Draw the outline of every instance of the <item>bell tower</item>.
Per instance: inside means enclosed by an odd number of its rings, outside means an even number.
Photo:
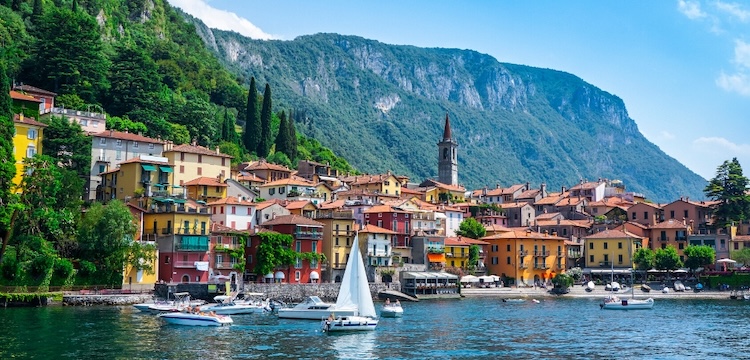
[[[445,184],[452,185],[458,185],[457,152],[458,145],[452,137],[450,123],[448,114],[446,113],[443,138],[438,144],[439,155],[438,160],[438,181]]]

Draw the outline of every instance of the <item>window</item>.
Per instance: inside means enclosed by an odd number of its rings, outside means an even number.
[[[302,259],[300,258],[296,258],[295,264],[295,268],[299,269],[302,268]]]
[[[675,214],[674,210],[671,210],[670,213],[670,218],[673,219],[675,218]]]
[[[684,210],[684,217],[686,218],[690,217],[688,216],[689,212],[688,210]]]
[[[118,147],[122,147],[122,141],[123,140],[119,139],[117,140],[116,141],[116,146]]]
[[[594,263],[595,259],[594,261],[594,255],[590,255],[590,260],[588,260],[592,263]]]
[[[300,252],[302,252],[301,245],[301,241],[296,241],[295,247],[295,251]]]
[[[592,250],[594,249],[594,244],[595,243],[591,242],[589,244],[589,249]]]
[[[623,256],[624,255],[620,254],[618,256],[618,263],[621,264],[623,263]]]
[[[622,249],[623,247],[623,246],[622,242],[618,242],[618,249]]]
[[[202,163],[202,155],[199,154],[198,157],[198,163]]]
[[[511,257],[507,257],[507,264],[510,265],[511,263]]]
[[[201,222],[201,234],[205,234],[206,232],[206,222]]]
[[[34,157],[35,154],[36,156],[36,150],[34,146],[33,145],[29,145],[27,148],[26,157],[30,158]]]
[[[198,167],[197,170],[197,175],[202,175],[202,167]]]
[[[270,188],[269,191],[269,195],[274,195],[275,193],[275,188]]]
[[[139,143],[135,141],[133,143],[133,148],[137,148],[139,147]]]
[[[511,246],[512,245],[508,244],[506,246],[506,251],[509,252],[511,251]]]
[[[105,139],[107,138],[100,138],[100,145],[106,145],[107,140]]]
[[[106,166],[104,165],[99,165],[99,173],[101,173],[105,171],[106,170]]]
[[[180,165],[179,169],[180,173],[184,173],[185,172],[185,168],[184,165]]]
[[[301,272],[299,271],[295,271],[295,281],[298,281],[299,282],[301,278]]]
[[[184,161],[184,155],[186,154],[181,152],[180,155],[180,161]]]
[[[225,163],[226,158],[223,158],[222,156],[222,166],[226,166]]]
[[[231,214],[234,214],[232,215],[236,214],[236,206],[232,206],[231,210]]]
[[[220,208],[220,214],[224,214],[224,207],[222,206],[218,207]]]
[[[247,210],[247,215],[252,215],[251,210],[252,209],[248,207]]]
[[[636,217],[636,212],[632,212],[632,220],[636,220],[637,216]]]
[[[608,249],[608,242],[604,242],[603,247],[605,250]]]
[[[278,193],[280,194],[284,194],[285,190],[285,187],[279,187],[278,189]]]
[[[121,150],[116,150],[116,160],[121,160],[122,158],[122,154]]]
[[[165,260],[164,262],[165,264],[169,264],[170,262],[170,256],[165,256]]]
[[[381,218],[382,218],[382,213],[378,213],[378,217]]]
[[[317,253],[317,241],[312,241],[312,248],[311,252],[316,253]]]
[[[27,135],[28,139],[32,140],[36,139],[37,135],[37,133],[36,129],[30,129],[27,131]]]
[[[643,218],[644,220],[648,220],[648,212],[644,212],[643,214]]]
[[[152,150],[156,147],[155,146],[153,143],[149,143],[148,145],[148,149],[151,150]]]

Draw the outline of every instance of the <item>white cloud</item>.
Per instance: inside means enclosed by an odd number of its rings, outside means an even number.
[[[687,17],[692,20],[700,19],[705,17],[708,15],[700,9],[700,5],[697,1],[679,0],[678,3],[678,10]]]
[[[223,30],[234,31],[242,35],[255,39],[266,40],[280,38],[266,33],[246,19],[239,16],[235,13],[215,8],[209,5],[206,0],[167,0],[171,5],[180,8],[187,13],[203,21],[208,27]]]
[[[731,141],[721,137],[701,137],[693,141],[693,145],[704,150],[708,150],[710,152],[715,152],[729,155],[730,157],[738,155],[750,155],[750,144],[736,144]]]
[[[735,53],[734,62],[741,67],[745,68],[750,69],[750,44],[745,42],[741,40],[735,40],[735,47],[734,51]]]
[[[748,76],[748,70],[750,70],[750,44],[740,40],[735,41],[734,57],[733,62],[737,65],[737,69],[733,74],[728,74],[722,71],[722,72],[716,80],[716,85],[728,92],[733,92],[750,97],[750,76]]]
[[[743,22],[750,20],[750,11],[744,9],[740,4],[734,3],[728,3],[717,1],[715,4],[718,9],[727,13]]]

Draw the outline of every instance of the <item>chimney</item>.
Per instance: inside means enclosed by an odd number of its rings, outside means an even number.
[[[216,154],[221,154],[219,146],[217,146],[216,149]]]
[[[496,183],[496,189],[499,189],[500,188],[500,184],[498,183]]]
[[[129,129],[126,128],[124,132],[127,133],[129,133]]]
[[[564,193],[566,191],[566,187],[564,186],[562,186],[561,189],[561,193]]]
[[[528,182],[526,182],[526,185],[524,191],[529,190],[530,186],[530,183]]]
[[[114,136],[113,135],[114,130],[110,129],[110,136]]]
[[[191,144],[193,146],[197,146],[197,139],[193,138]]]
[[[561,220],[559,217],[557,220],[557,224],[560,225],[561,224]]]

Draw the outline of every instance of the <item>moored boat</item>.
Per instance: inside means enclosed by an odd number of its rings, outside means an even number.
[[[206,312],[211,311],[221,315],[235,315],[240,314],[261,313],[269,310],[268,306],[260,303],[240,303],[233,301],[231,297],[223,295],[214,297],[215,303],[202,305],[199,310]]]
[[[403,317],[403,309],[399,301],[395,303],[386,303],[382,308],[380,313],[381,317],[389,317],[393,318],[398,317]]]
[[[613,310],[633,310],[648,309],[652,309],[654,305],[654,301],[653,298],[643,299],[621,299],[616,296],[610,296],[605,298],[603,302],[600,306],[602,309]]]
[[[317,296],[309,296],[305,301],[291,308],[281,308],[276,311],[279,318],[294,319],[299,319],[320,320],[326,318],[332,314],[344,316],[352,316],[356,313],[356,308],[340,308],[332,304],[324,302]]]
[[[170,324],[194,326],[225,326],[230,325],[234,322],[231,317],[226,315],[218,315],[201,313],[177,312],[170,312],[168,313],[162,313],[157,316]]]

